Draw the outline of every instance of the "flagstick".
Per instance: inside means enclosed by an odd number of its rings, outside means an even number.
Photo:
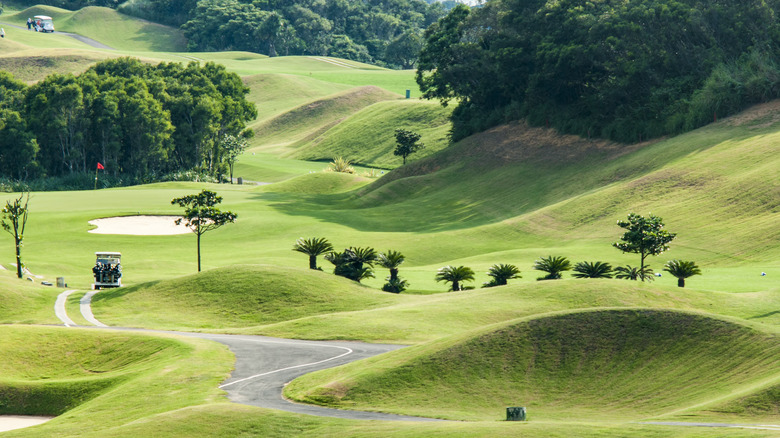
[[[94,186],[94,190],[96,190],[97,183],[98,177],[98,169],[96,166],[95,177]]]

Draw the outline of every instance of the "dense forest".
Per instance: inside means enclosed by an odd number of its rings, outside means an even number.
[[[255,118],[258,110],[246,98],[248,91],[239,76],[214,63],[198,64],[163,63],[153,66],[131,58],[119,58],[98,63],[79,76],[54,74],[31,86],[16,80],[7,72],[0,71],[0,175],[15,180],[90,174],[100,162],[107,176],[122,177],[126,183],[155,181],[170,173],[193,171],[220,179],[227,173],[229,152],[237,137],[252,135],[246,128],[246,122]]]
[[[453,1],[428,3],[421,0],[191,0],[23,0],[28,4],[47,4],[73,10],[88,6],[103,6],[115,8],[123,13],[181,28],[189,42],[189,49],[193,51],[224,51],[231,50],[250,51],[271,56],[284,55],[311,55],[339,57],[394,68],[413,68],[422,43],[422,34],[427,27],[445,15],[445,5],[453,7]]]
[[[564,132],[630,142],[689,130],[753,104],[780,96],[780,73],[778,53],[780,38],[776,3],[762,0],[643,0],[621,1],[599,0],[492,0],[480,8],[455,7],[446,17],[427,29],[416,76],[425,97],[458,104],[453,114],[453,139],[458,139],[506,121],[526,118],[531,124],[553,126]]]

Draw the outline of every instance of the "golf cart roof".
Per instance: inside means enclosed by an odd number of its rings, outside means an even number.
[[[37,15],[33,17],[36,19],[45,20],[52,20],[52,17],[43,15]]]
[[[106,257],[121,257],[121,253],[119,252],[108,252],[105,251],[101,252],[96,252],[95,255],[99,257],[101,256]]]

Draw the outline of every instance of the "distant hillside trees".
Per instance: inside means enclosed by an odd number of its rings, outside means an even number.
[[[458,102],[452,116],[454,140],[507,121],[525,118],[532,124],[553,126],[564,132],[630,142],[691,129],[754,103],[780,96],[779,35],[776,1],[752,0],[727,0],[712,2],[693,0],[653,0],[584,2],[577,0],[491,0],[481,8],[455,7],[447,16],[428,28],[418,64],[417,80],[426,98]]]
[[[0,75],[0,111],[3,115],[0,136],[0,172],[7,178],[22,179],[46,176],[54,177],[90,171],[100,161],[110,175],[120,175],[136,181],[154,181],[166,173],[194,170],[218,177],[228,171],[231,157],[221,141],[227,136],[247,137],[246,122],[256,117],[256,107],[245,99],[248,91],[238,76],[213,63],[185,65],[165,62],[153,67],[130,57],[99,62],[80,76],[54,74],[29,87],[14,81],[7,75]]]

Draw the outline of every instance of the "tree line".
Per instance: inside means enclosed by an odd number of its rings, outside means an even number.
[[[221,179],[231,171],[237,147],[246,146],[240,140],[252,135],[246,128],[246,122],[255,119],[258,111],[246,98],[249,90],[237,75],[214,63],[184,65],[177,63],[146,64],[134,58],[120,58],[100,62],[78,76],[54,74],[29,87],[6,72],[0,71],[0,177],[21,180],[89,173],[100,166],[107,174],[126,178],[128,183],[159,180],[165,174],[194,170]]]
[[[250,51],[271,56],[284,55],[312,55],[337,57],[398,68],[413,68],[422,44],[422,35],[425,29],[445,14],[445,7],[453,7],[452,1],[446,3],[418,0],[369,0],[359,1],[337,0],[136,0],[28,0],[28,4],[48,4],[73,10],[88,6],[103,6],[115,8],[124,13],[160,23],[181,28],[189,42],[188,49],[192,51],[224,51],[231,50]]]
[[[577,0],[490,0],[480,8],[457,7],[427,29],[416,78],[426,98],[458,103],[452,115],[454,140],[505,122],[525,118],[533,125],[554,127],[566,133],[630,142],[686,131],[740,110],[746,106],[780,96],[778,2],[774,0],[726,0],[711,2],[692,0],[581,1]]]

